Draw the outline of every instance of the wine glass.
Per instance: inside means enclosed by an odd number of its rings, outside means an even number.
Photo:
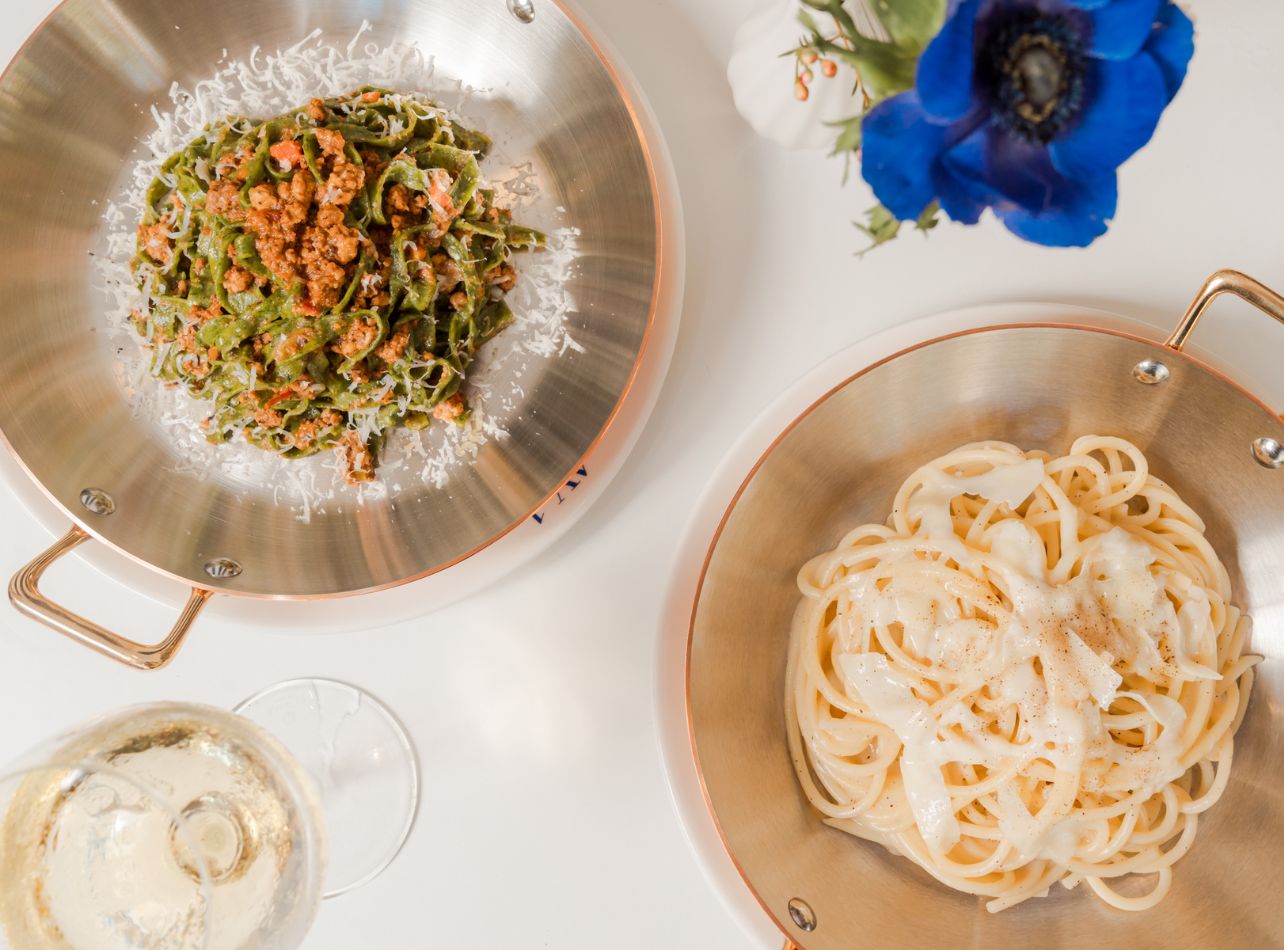
[[[0,774],[0,950],[37,948],[230,950],[297,947],[312,924],[322,896],[347,890],[371,879],[395,856],[413,821],[418,788],[417,765],[405,731],[383,705],[354,687],[332,680],[301,680],[278,685],[241,704],[246,716],[201,704],[161,703],[122,709],[53,740]],[[285,730],[284,743],[251,718],[273,720]],[[341,854],[342,867],[326,859]]]

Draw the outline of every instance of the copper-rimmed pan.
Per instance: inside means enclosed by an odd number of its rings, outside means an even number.
[[[145,670],[167,663],[211,594],[280,598],[323,598],[388,588],[443,570],[492,543],[522,522],[556,492],[609,427],[636,373],[651,331],[661,260],[659,203],[649,147],[628,94],[595,41],[557,0],[387,0],[376,5],[324,0],[221,0],[217,4],[163,0],[66,0],[27,42],[0,81],[0,441],[67,516],[70,532],[15,577],[9,592],[17,608],[102,653]],[[412,484],[361,505],[334,503],[302,522],[292,508],[275,503],[272,485],[248,488],[180,470],[155,423],[133,417],[113,372],[88,255],[100,236],[102,210],[120,183],[140,137],[151,128],[150,103],[164,104],[173,81],[189,88],[210,74],[224,54],[245,60],[255,46],[270,50],[293,45],[315,26],[332,42],[348,42],[368,15],[375,21],[361,42],[416,42],[435,59],[438,73],[480,90],[511,154],[529,157],[545,191],[580,235],[568,292],[575,305],[567,330],[583,347],[542,364],[507,438],[486,444],[474,465],[454,474],[446,488]],[[187,607],[168,637],[150,647],[118,635],[50,601],[37,587],[42,573],[60,556],[92,538],[192,587]]]
[[[1284,324],[1284,297],[1241,273],[1222,270],[1209,280],[1169,338],[1162,342],[1087,326],[1035,325],[983,328],[923,343],[864,370],[836,387],[793,421],[752,469],[721,520],[704,565],[692,612],[687,667],[688,714],[692,745],[706,798],[725,846],[748,886],[791,944],[811,950],[854,948],[1197,947],[1260,948],[1284,942],[1284,865],[1278,854],[1284,835],[1284,452],[1284,421],[1245,389],[1184,351],[1212,299],[1234,293]],[[1128,914],[1062,888],[993,916],[976,897],[951,891],[905,860],[823,825],[799,788],[785,740],[784,678],[790,621],[798,602],[796,572],[812,555],[832,548],[851,526],[885,519],[897,486],[918,466],[962,443],[991,438],[1059,452],[1084,433],[1123,436],[1143,448],[1155,473],[1169,483],[1207,520],[1208,537],[1230,570],[1236,602],[1254,617],[1251,649],[1265,656],[1241,733],[1227,794],[1201,820],[1195,847],[1175,868],[1171,893],[1154,910]],[[1263,333],[1263,344],[1284,348],[1284,337]]]

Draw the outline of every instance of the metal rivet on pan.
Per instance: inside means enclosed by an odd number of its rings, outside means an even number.
[[[533,21],[535,14],[534,6],[532,0],[507,0],[507,6],[509,11],[515,18],[524,23],[530,23]]]
[[[1284,447],[1275,439],[1268,437],[1258,437],[1252,444],[1253,457],[1266,468],[1277,469],[1284,467]]]
[[[242,567],[237,561],[227,558],[217,558],[206,563],[203,568],[209,576],[221,579],[236,577],[242,573]]]
[[[82,489],[79,495],[80,502],[88,511],[101,515],[109,515],[115,511],[115,503],[111,496],[101,489],[89,487]]]
[[[798,898],[792,898],[788,903],[789,916],[797,927],[805,932],[811,932],[816,929],[817,923],[815,914],[809,904]]]
[[[1133,369],[1134,378],[1145,385],[1153,385],[1162,383],[1168,380],[1170,376],[1170,371],[1166,364],[1154,359],[1145,359],[1138,363]]]

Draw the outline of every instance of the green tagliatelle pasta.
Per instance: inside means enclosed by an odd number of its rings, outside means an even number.
[[[372,479],[380,440],[393,427],[421,428],[435,419],[460,422],[468,416],[460,385],[479,348],[514,319],[503,297],[514,285],[513,251],[543,246],[543,234],[512,223],[510,211],[496,206],[493,191],[481,187],[478,163],[491,144],[483,134],[460,126],[425,98],[369,88],[336,99],[314,99],[300,110],[265,121],[231,118],[216,124],[164,163],[149,192],[133,267],[148,304],[133,311],[132,321],[154,350],[153,369],[160,378],[214,402],[204,428],[213,443],[241,436],[259,447],[295,458],[336,447],[350,483]]]

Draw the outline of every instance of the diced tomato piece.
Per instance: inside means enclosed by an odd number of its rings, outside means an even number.
[[[278,142],[270,147],[269,151],[271,156],[282,166],[287,169],[292,169],[303,165],[304,159],[303,151],[297,140],[289,139]]]
[[[363,102],[370,103],[378,102],[382,96],[378,91],[370,90],[362,94],[361,98]]]
[[[318,315],[320,312],[308,298],[304,297],[296,301],[294,308],[296,312],[303,315],[312,316]]]

